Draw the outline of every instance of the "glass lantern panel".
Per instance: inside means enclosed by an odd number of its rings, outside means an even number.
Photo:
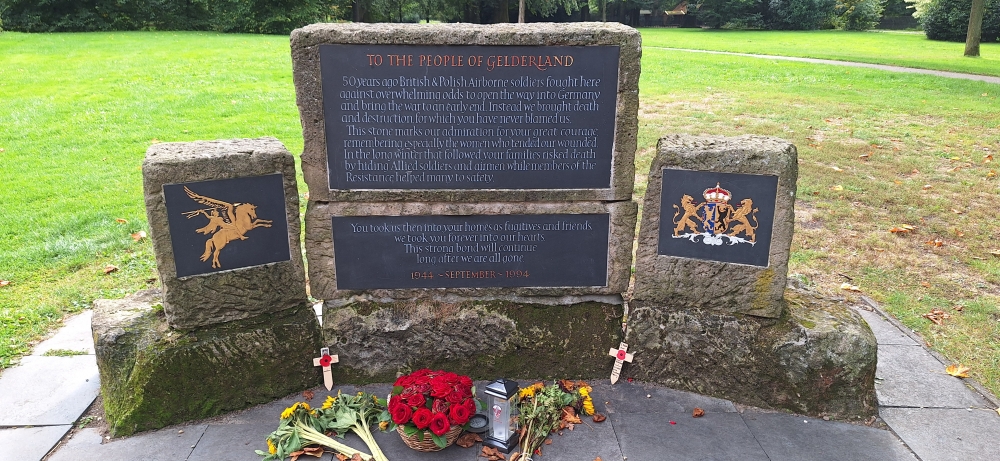
[[[497,440],[506,441],[512,433],[510,425],[511,415],[510,410],[511,406],[508,400],[498,397],[493,397],[491,406],[492,422],[492,438]]]
[[[518,409],[517,404],[518,398],[516,392],[515,395],[508,400],[508,406],[511,410],[508,419],[508,433],[513,434],[517,432],[518,428]]]

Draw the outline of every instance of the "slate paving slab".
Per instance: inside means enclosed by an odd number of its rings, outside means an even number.
[[[920,346],[880,345],[878,351],[878,362],[876,374],[876,391],[880,407],[927,407],[950,408],[984,407],[988,404],[982,397],[968,389],[961,380],[944,373],[945,366]]]
[[[88,355],[94,355],[95,351],[91,328],[91,321],[93,314],[93,310],[87,310],[65,321],[63,326],[50,338],[38,344],[32,351],[31,355],[36,356],[41,356],[51,350],[63,350],[83,352]]]
[[[80,355],[82,356],[52,357],[29,356],[24,358],[18,366],[5,370],[0,380],[0,426],[34,426],[72,424],[94,400],[99,392],[98,370],[94,355]]]
[[[648,414],[638,413],[614,413],[609,416],[620,443],[622,455],[629,461],[682,461],[686,460],[741,461],[768,461],[768,457],[738,413],[720,412],[707,412],[702,418],[693,418],[690,413],[662,412],[652,417]],[[668,424],[672,419],[677,425]]]
[[[593,396],[597,411],[601,412],[605,406],[604,402],[608,402],[606,410],[610,413],[653,413],[672,412],[689,414],[695,408],[700,408],[707,412],[713,413],[728,412],[737,412],[736,408],[732,402],[683,391],[664,388],[646,384],[620,382],[614,385],[605,382],[591,383],[594,388]]]
[[[21,428],[0,428],[0,461],[37,461],[44,457],[48,452],[70,429],[72,425],[60,425],[56,426],[48,426]]]
[[[255,450],[267,451],[265,438],[277,428],[277,422],[273,423],[241,424],[217,424],[209,425],[186,461],[261,461],[261,456],[255,454]],[[318,461],[329,461],[333,460],[332,454],[325,454],[322,458],[304,457],[303,459]]]
[[[208,425],[196,425],[192,426],[175,427],[144,433],[139,436],[115,440],[102,444],[101,432],[93,428],[86,428],[77,433],[51,456],[48,461],[171,461],[186,460],[206,430]],[[184,433],[177,433],[182,429]]]
[[[771,461],[917,461],[912,453],[889,431],[846,423],[829,421],[780,413],[770,413],[747,411],[743,413],[743,419]]]
[[[880,408],[880,417],[903,439],[922,461],[947,461],[996,460],[1000,459],[1000,418],[994,410],[987,409]]]
[[[855,311],[859,313],[869,325],[873,332],[879,345],[900,345],[919,346],[919,344],[906,334],[900,330],[888,320],[878,313],[855,307]]]

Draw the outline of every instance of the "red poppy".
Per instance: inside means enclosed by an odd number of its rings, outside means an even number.
[[[471,416],[468,406],[463,404],[459,404],[457,405],[452,405],[450,409],[449,415],[450,421],[456,425],[463,425],[468,421]]]
[[[450,424],[447,417],[442,413],[434,413],[432,419],[430,423],[430,428],[431,432],[438,436],[441,436],[448,432],[450,428]]]
[[[412,410],[409,406],[400,404],[390,409],[390,412],[393,422],[398,425],[404,424],[410,421],[412,414]]]
[[[433,416],[430,410],[426,408],[419,408],[413,413],[412,418],[412,422],[417,428],[422,430],[427,428],[432,422]]]
[[[321,358],[319,362],[321,366],[325,367],[329,367],[331,365],[332,361],[332,357],[328,354],[324,354]]]

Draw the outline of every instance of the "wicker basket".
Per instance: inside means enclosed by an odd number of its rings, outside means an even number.
[[[443,449],[435,444],[432,438],[432,433],[429,431],[424,431],[423,436],[423,441],[419,440],[418,435],[408,436],[405,433],[401,424],[396,429],[404,443],[414,450],[425,452],[434,452]],[[446,441],[446,447],[452,445],[458,438],[462,431],[462,427],[457,425],[452,425],[448,432],[444,434]]]

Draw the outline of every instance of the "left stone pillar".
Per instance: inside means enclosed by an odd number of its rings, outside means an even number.
[[[300,245],[299,205],[293,157],[276,138],[260,138],[200,142],[156,144],[148,149],[143,166],[145,202],[163,293],[141,293],[122,300],[97,300],[93,328],[105,409],[112,433],[122,435],[209,416],[266,401],[315,385],[316,373],[310,362],[320,343],[319,325],[307,301]]]

